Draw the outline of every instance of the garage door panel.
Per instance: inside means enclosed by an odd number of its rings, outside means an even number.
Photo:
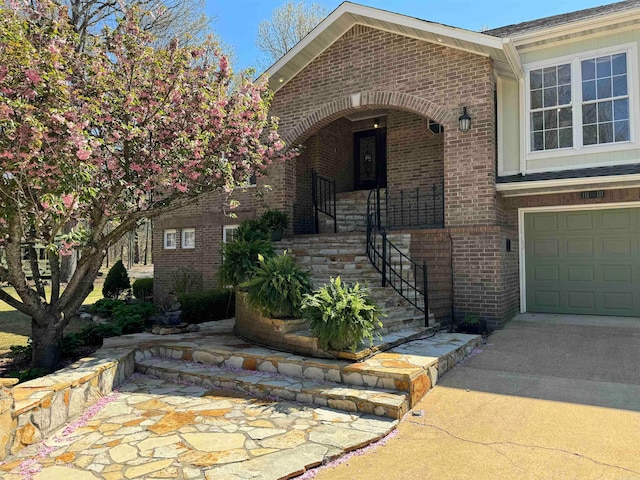
[[[585,282],[592,283],[595,279],[595,268],[591,265],[568,265],[566,270],[567,272],[567,280],[570,282]]]
[[[558,240],[552,239],[547,240],[543,239],[541,240],[533,240],[533,252],[535,256],[540,257],[555,257],[559,256],[559,244]]]
[[[640,208],[623,208],[584,211],[544,212],[525,214],[525,271],[527,310],[533,312],[640,316]]]
[[[566,254],[569,256],[588,256],[590,257],[594,255],[594,243],[593,239],[577,239],[573,240],[566,240]]]
[[[602,265],[602,281],[609,283],[632,283],[633,279],[633,270],[631,265]]]
[[[608,238],[606,239],[602,239],[602,251],[603,255],[628,256],[632,255],[631,243],[631,239],[627,238]]]
[[[568,213],[566,217],[566,231],[576,231],[593,230],[594,226],[593,224],[594,222],[593,216],[587,212],[576,212],[572,213]]]

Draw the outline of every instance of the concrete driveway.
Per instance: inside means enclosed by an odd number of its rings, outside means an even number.
[[[520,316],[490,337],[481,352],[449,372],[400,424],[398,435],[376,450],[350,459],[337,467],[323,469],[316,480],[364,479],[382,479],[640,479],[640,319],[527,314]]]

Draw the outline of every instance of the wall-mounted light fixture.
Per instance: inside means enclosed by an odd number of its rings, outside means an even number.
[[[373,128],[376,129],[380,126],[380,122],[379,118],[376,118],[374,121]]]
[[[466,107],[463,107],[463,114],[458,118],[459,124],[459,129],[461,132],[465,132],[469,130],[471,125],[471,117],[468,115]]]

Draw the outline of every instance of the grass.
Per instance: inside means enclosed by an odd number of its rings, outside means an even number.
[[[28,316],[16,310],[4,302],[0,300],[0,354],[6,353],[11,345],[26,345],[31,333],[31,321]],[[73,319],[65,329],[65,333],[78,333],[87,322],[80,319]],[[85,300],[82,304],[92,304],[102,298],[102,285],[94,287],[94,289]],[[2,287],[4,291],[17,298],[15,290],[11,287]],[[46,294],[50,295],[50,287],[46,287]]]

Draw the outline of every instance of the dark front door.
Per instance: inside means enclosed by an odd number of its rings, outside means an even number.
[[[378,186],[384,188],[387,180],[386,173],[386,128],[375,129],[354,133],[354,144],[355,190],[373,189]]]

